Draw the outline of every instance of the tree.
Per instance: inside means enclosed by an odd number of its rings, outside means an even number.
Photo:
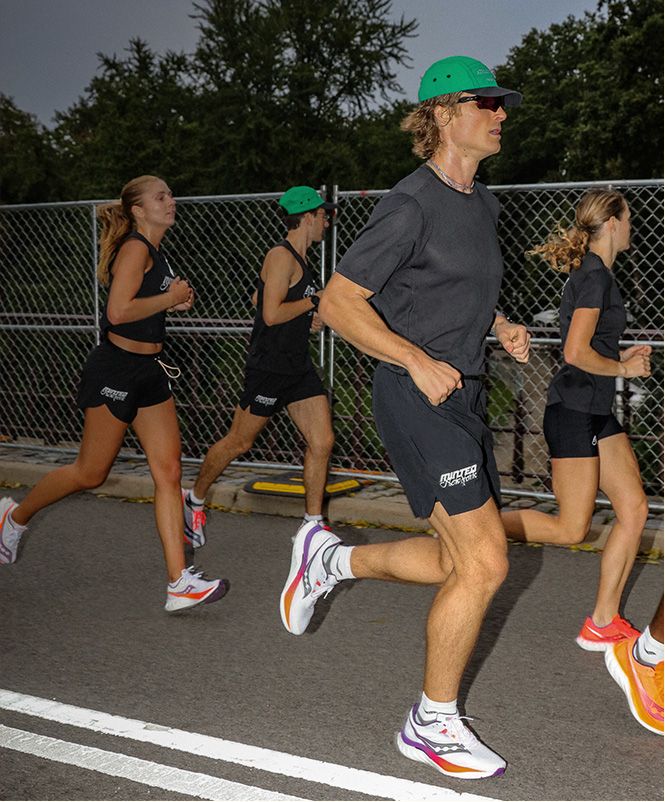
[[[12,98],[0,93],[0,203],[29,203],[50,200],[57,197],[60,189],[55,174],[55,153],[48,132],[37,120],[35,116],[18,109]]]
[[[159,57],[144,42],[134,38],[123,57],[100,55],[100,67],[80,100],[64,113],[57,113],[54,137],[60,159],[60,171],[66,181],[66,199],[116,196],[121,185],[131,176],[150,171],[165,176],[178,194],[210,194],[273,191],[295,183],[329,183],[342,176],[358,176],[359,184],[375,186],[399,160],[391,152],[382,160],[364,160],[354,140],[362,126],[378,143],[385,120],[395,113],[387,98],[398,89],[396,67],[409,61],[404,41],[416,28],[415,20],[390,20],[391,0],[328,0],[322,4],[303,0],[201,0],[193,5],[201,39],[192,55],[169,53]],[[381,168],[379,177],[369,174],[366,166],[371,162]],[[398,133],[389,137],[391,145],[405,141]]]
[[[171,52],[157,57],[141,39],[131,39],[125,58],[100,54],[100,70],[87,87],[85,96],[65,112],[57,112],[54,136],[59,155],[61,172],[67,181],[66,196],[70,199],[117,197],[121,186],[134,176],[150,172],[167,176],[175,189],[186,192],[198,191],[192,179],[192,168],[203,161],[202,154],[196,152],[196,114],[195,91],[188,78],[188,61],[184,55]]]
[[[413,20],[389,21],[390,0],[328,0],[319,4],[304,0],[204,0],[195,4],[201,37],[192,65],[201,85],[201,116],[205,121],[202,150],[210,154],[209,177],[217,182],[215,191],[251,191],[275,189],[294,183],[322,184],[359,167],[352,147],[355,122],[397,89],[395,67],[408,61],[403,39],[412,35],[417,23]]]
[[[581,20],[572,17],[543,31],[532,29],[510,53],[507,62],[496,70],[499,84],[516,88],[525,94],[523,106],[510,112],[504,131],[502,152],[483,165],[483,176],[493,183],[529,183],[543,181],[630,179],[661,177],[663,168],[663,50],[662,46],[663,12],[662,0],[600,0],[596,13],[586,13]]]

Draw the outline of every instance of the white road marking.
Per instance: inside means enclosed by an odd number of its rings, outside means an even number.
[[[5,748],[108,775],[129,780],[149,786],[208,800],[241,800],[245,802],[267,800],[300,800],[304,798],[290,796],[200,773],[188,771],[121,754],[81,745],[0,725],[0,746]]]
[[[0,708],[98,732],[144,742],[168,748],[295,778],[391,800],[426,802],[430,800],[480,800],[495,802],[492,798],[456,792],[449,789],[303,757],[260,747],[253,746],[128,718],[0,689]]]

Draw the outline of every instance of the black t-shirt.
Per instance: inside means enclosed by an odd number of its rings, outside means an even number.
[[[113,277],[111,269],[122,244],[131,239],[136,239],[146,245],[153,262],[152,267],[145,273],[140,287],[135,297],[140,298],[152,297],[167,292],[175,276],[164,254],[153,246],[149,240],[137,231],[132,231],[123,239],[113,257],[109,266],[109,293]],[[107,315],[108,300],[102,312],[100,326],[103,337],[109,331],[132,340],[143,342],[158,343],[163,342],[165,338],[165,328],[166,312],[162,311],[143,319],[121,324],[111,324]]]
[[[572,271],[563,289],[560,307],[560,321],[562,348],[565,344],[574,311],[579,308],[600,309],[600,316],[590,345],[599,355],[619,361],[619,341],[627,323],[624,304],[613,274],[596,254],[587,252],[579,269]],[[561,403],[568,408],[592,414],[605,415],[610,414],[615,393],[615,377],[591,374],[571,365],[564,365],[555,376],[551,383],[548,394],[548,405]]]
[[[493,323],[503,272],[503,261],[497,237],[498,201],[482,184],[477,183],[472,194],[459,193],[445,184],[424,164],[397,184],[376,206],[368,222],[340,262],[337,272],[374,293],[371,302],[391,330],[423,349],[432,358],[450,363],[464,374],[473,375],[482,372],[484,365],[484,339]]]
[[[313,313],[313,309],[302,314],[284,323],[268,326],[263,319],[263,297],[265,284],[259,276],[256,314],[246,362],[246,367],[279,374],[294,375],[307,372],[312,366],[309,350],[309,339]],[[307,263],[293,247],[287,239],[277,244],[287,249],[300,265],[303,274],[299,281],[289,289],[284,301],[291,302],[312,296],[317,290],[313,275]]]

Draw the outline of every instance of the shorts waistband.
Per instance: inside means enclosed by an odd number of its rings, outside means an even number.
[[[386,362],[380,361],[378,367],[390,370],[391,371],[400,375],[410,377],[409,371],[401,366],[394,365]],[[488,373],[470,374],[464,374],[463,372],[462,377],[463,381],[473,381],[482,382],[486,381],[488,377]]]

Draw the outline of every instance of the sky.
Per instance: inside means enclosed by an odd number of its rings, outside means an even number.
[[[141,37],[157,52],[169,50],[192,52],[198,37],[195,21],[188,16],[194,11],[192,0],[0,0],[0,92],[11,97],[20,109],[35,114],[43,124],[52,125],[55,111],[66,111],[83,93],[98,66],[97,52],[122,55],[131,37]],[[463,54],[479,59],[492,68],[505,61],[507,54],[531,28],[544,29],[570,15],[577,17],[596,8],[597,0],[392,0],[392,16],[397,19],[402,15],[419,20],[417,36],[407,40],[411,69],[399,69],[398,78],[407,98],[415,100],[420,76],[431,63],[444,56]]]

